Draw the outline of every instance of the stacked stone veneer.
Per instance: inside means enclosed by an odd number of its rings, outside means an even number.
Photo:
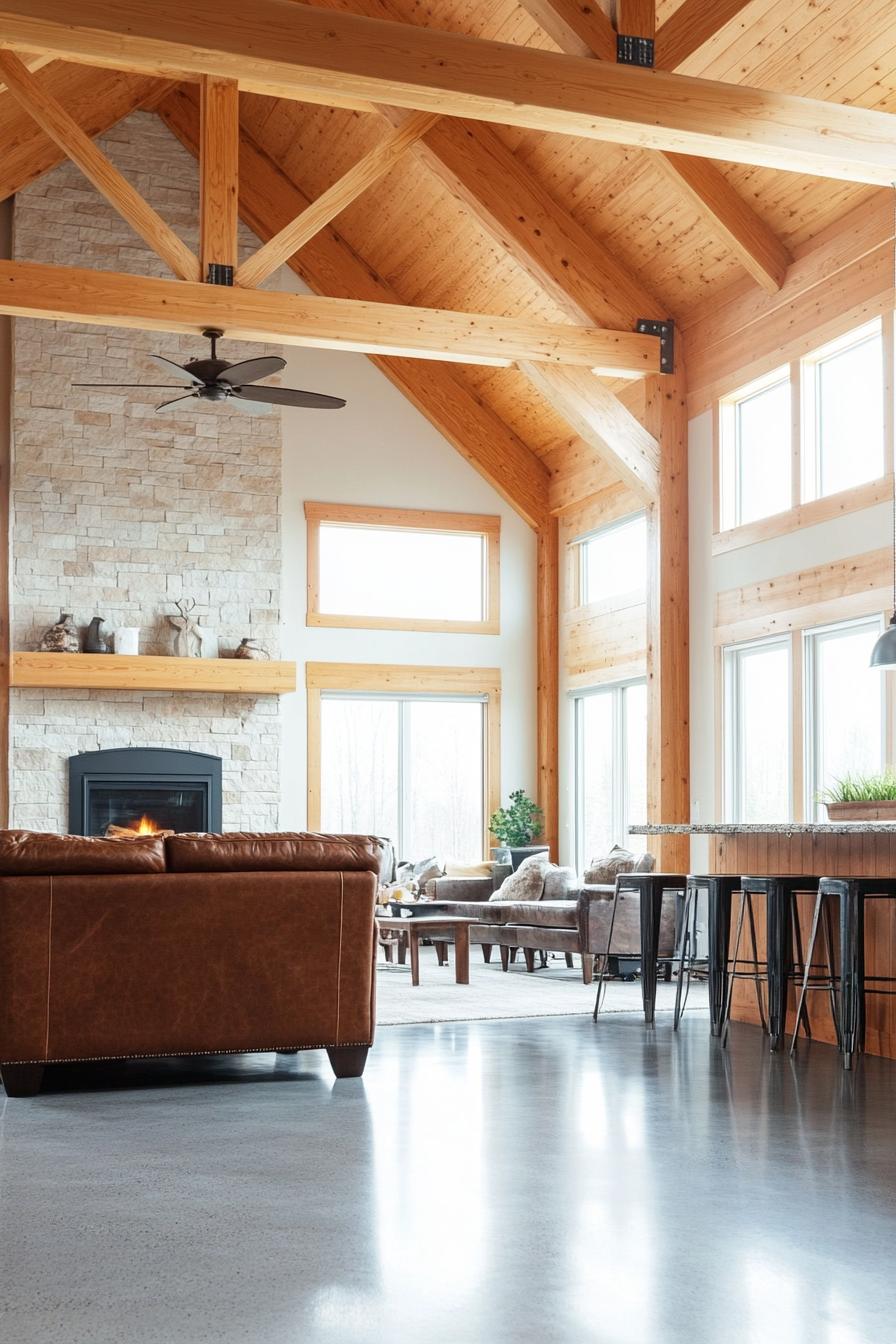
[[[123,624],[142,627],[141,653],[171,653],[173,631],[165,619],[180,597],[196,599],[195,616],[218,633],[222,650],[232,651],[244,635],[255,635],[276,657],[279,639],[281,446],[280,412],[255,415],[188,402],[158,414],[154,405],[179,392],[73,389],[76,381],[164,383],[166,378],[144,354],[160,352],[179,363],[208,353],[202,338],[17,319],[14,331],[13,457],[11,485],[12,647],[34,649],[42,631],[65,609],[83,627],[98,613],[110,630]],[[278,698],[169,693],[14,691],[11,709],[11,825],[61,831],[67,829],[67,759],[76,752],[123,746],[166,746],[215,752],[224,759],[224,828],[273,829],[278,823],[280,730]],[[14,212],[14,255],[19,259],[163,276],[167,270],[69,163],[19,193]],[[101,141],[108,155],[193,249],[197,247],[198,191],[196,163],[152,114],[135,114]],[[225,341],[220,354],[231,361],[277,350]],[[246,233],[244,251],[255,244]]]

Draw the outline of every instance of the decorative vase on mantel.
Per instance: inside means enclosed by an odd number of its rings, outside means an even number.
[[[249,660],[270,660],[270,654],[251,637],[243,638],[233,655],[235,659]]]
[[[39,652],[73,654],[80,653],[80,641],[78,633],[73,621],[73,616],[69,613],[61,613],[59,620],[45,631],[41,638],[38,648]]]
[[[101,630],[105,619],[99,616],[93,616],[85,636],[84,652],[94,654],[104,654],[109,652],[107,641]]]

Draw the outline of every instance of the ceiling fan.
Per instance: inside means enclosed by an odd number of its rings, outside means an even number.
[[[73,383],[74,387],[146,387],[181,391],[180,395],[156,405],[157,411],[189,399],[228,403],[247,413],[267,412],[272,405],[322,409],[339,409],[346,405],[345,399],[313,392],[270,386],[250,386],[260,379],[277,373],[285,367],[286,361],[282,357],[268,356],[232,363],[217,358],[217,341],[224,336],[220,329],[207,328],[201,334],[211,342],[210,358],[189,361],[182,366],[162,356],[148,355],[177,384],[143,384]]]

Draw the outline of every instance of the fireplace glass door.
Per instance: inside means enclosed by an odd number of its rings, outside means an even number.
[[[162,831],[202,831],[206,829],[206,789],[200,785],[178,786],[141,784],[134,785],[94,784],[88,787],[86,835],[103,836],[111,825],[146,835]]]

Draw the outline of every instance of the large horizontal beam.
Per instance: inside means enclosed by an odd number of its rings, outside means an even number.
[[[188,6],[172,0],[83,0],[74,14],[69,0],[0,0],[0,45],[159,74],[212,74],[238,79],[242,88],[275,96],[385,102],[440,113],[878,185],[891,185],[896,171],[896,124],[891,114],[518,46],[275,0],[254,0],[250,9],[235,0],[196,0]]]
[[[393,305],[261,291],[22,262],[0,262],[0,314],[189,334],[216,326],[235,339],[281,342],[294,345],[507,366],[520,359],[649,373],[659,371],[659,341],[643,335]]]

